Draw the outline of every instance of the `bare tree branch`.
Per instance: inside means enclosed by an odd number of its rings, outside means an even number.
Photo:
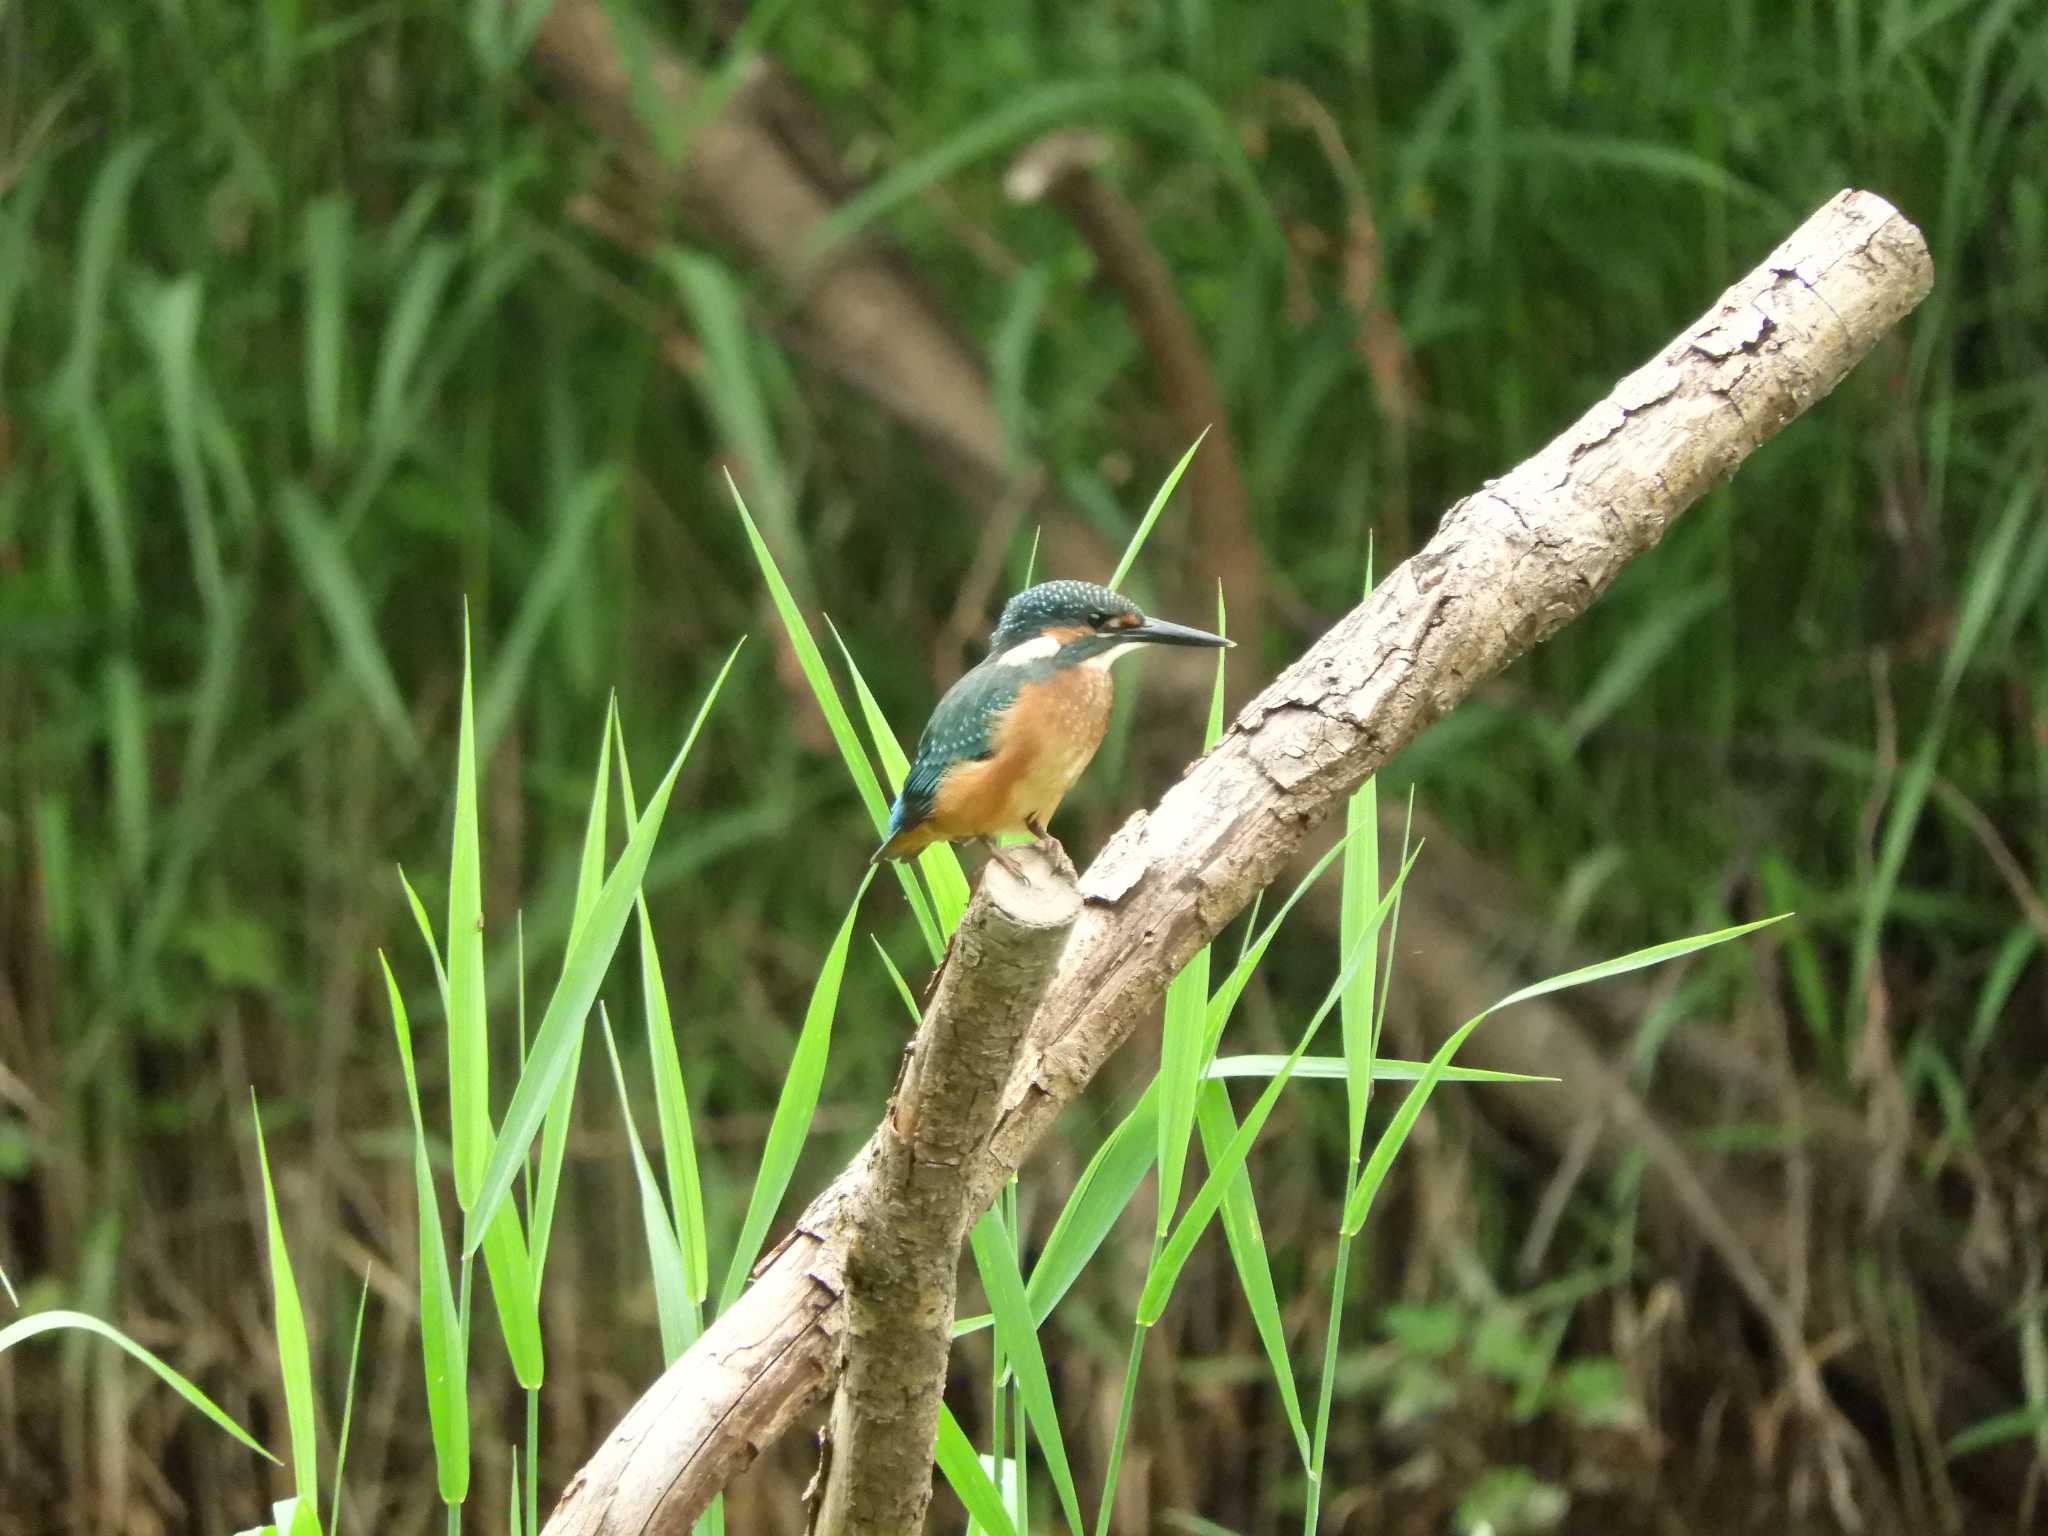
[[[1203,588],[1227,579],[1235,631],[1257,639],[1265,634],[1265,564],[1251,530],[1250,500],[1224,398],[1168,266],[1148,236],[1140,211],[1095,168],[1108,156],[1107,140],[1089,130],[1066,130],[1036,141],[1014,160],[1004,180],[1007,193],[1016,202],[1047,202],[1067,218],[1094,254],[1101,274],[1117,290],[1150,363],[1161,397],[1184,443],[1207,431],[1210,438],[1189,468],[1196,530],[1195,566]]]
[[[979,1211],[1162,994],[1171,976],[1285,866],[1311,828],[1402,746],[1515,658],[1585,610],[1628,561],[1657,543],[1674,518],[1833,387],[1930,289],[1933,272],[1921,234],[1874,194],[1847,191],[1829,202],[1702,317],[1533,458],[1450,509],[1434,537],[1239,714],[1226,736],[1151,811],[1130,819],[1081,881],[1088,902],[1034,1018],[987,1145],[963,1167],[965,1209]],[[564,1495],[549,1531],[680,1536],[728,1478],[824,1390],[846,1316],[844,1263],[858,1223],[878,1219],[869,1175],[873,1143],[807,1213],[740,1303],[653,1387]]]
[[[725,101],[692,63],[651,39],[641,38],[637,60],[630,57],[602,0],[554,0],[534,40],[534,59],[618,150],[652,204],[650,223],[660,228],[671,200],[681,203],[705,229],[775,281],[794,312],[789,341],[911,427],[938,452],[935,463],[971,505],[1023,496],[1044,522],[1048,563],[1062,571],[1108,571],[1115,553],[1090,527],[1057,503],[1042,468],[1013,461],[978,351],[920,280],[910,263],[872,233],[839,243],[818,263],[804,258],[809,238],[838,206],[854,176],[832,158],[823,135],[791,121],[802,114],[799,94],[759,61]],[[646,130],[648,104],[683,126],[687,136],[680,166],[668,163]],[[635,63],[645,71],[645,87],[636,94]]]
[[[1026,887],[993,862],[964,921],[882,1124],[869,1148],[869,1215],[852,1231],[846,1264],[847,1328],[827,1446],[822,1499],[815,1528],[823,1536],[896,1536],[921,1529],[932,1486],[932,1448],[950,1348],[961,1245],[981,1207],[968,1208],[962,1169],[985,1146],[1022,1040],[1081,905],[1071,865],[1023,848],[1033,883]]]

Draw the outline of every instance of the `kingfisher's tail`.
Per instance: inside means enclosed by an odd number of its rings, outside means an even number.
[[[907,859],[913,857],[936,840],[927,827],[920,823],[894,829],[871,857],[870,864],[877,865],[886,861]]]

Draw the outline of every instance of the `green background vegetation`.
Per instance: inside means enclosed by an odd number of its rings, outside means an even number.
[[[616,0],[625,109],[609,115],[529,37],[536,6],[49,0],[0,12],[0,1254],[25,1311],[62,1305],[119,1323],[281,1450],[253,1083],[323,1384],[341,1381],[368,1276],[349,1481],[358,1529],[427,1529],[440,1519],[418,1370],[413,1145],[375,951],[389,953],[415,1010],[424,1100],[445,1106],[439,1011],[394,865],[443,913],[466,599],[476,646],[481,845],[502,1108],[511,1073],[514,914],[541,989],[568,941],[593,758],[615,688],[625,747],[651,788],[739,637],[751,634],[677,788],[647,876],[714,1234],[736,1233],[806,1004],[874,840],[780,628],[720,471],[731,466],[805,613],[829,616],[902,738],[965,663],[1044,527],[1042,573],[1101,578],[1187,439],[1122,303],[1065,217],[1004,195],[1005,166],[1048,129],[1092,126],[1193,322],[1225,402],[1258,564],[1217,571],[1181,489],[1133,577],[1141,602],[1206,623],[1216,574],[1265,621],[1230,660],[1240,699],[1353,601],[1371,544],[1384,571],[1457,497],[1548,440],[1842,186],[1881,192],[1927,233],[1936,292],[1838,391],[1691,513],[1592,612],[1449,718],[1381,777],[1383,809],[1413,790],[1448,919],[1407,932],[1418,975],[1496,967],[1511,986],[1586,959],[1791,908],[1801,917],[1577,1019],[1705,1180],[1739,1181],[1735,1248],[1792,1248],[1779,1285],[1829,1395],[1801,1392],[1720,1238],[1641,1163],[1588,1173],[1501,1104],[1549,1088],[1462,1088],[1434,1099],[1349,1267],[1349,1331],[1335,1371],[1325,1528],[1418,1531],[1569,1516],[1571,1529],[1728,1530],[1731,1518],[1837,1529],[1847,1500],[1879,1529],[2018,1528],[2048,1397],[2039,1285],[2048,796],[2048,520],[2039,515],[2048,393],[2048,26],[2019,0],[1029,5],[658,7]],[[983,362],[1017,485],[933,447],[818,331],[782,265],[734,244],[722,212],[620,168],[622,143],[650,139],[660,173],[707,149],[720,100],[757,117],[851,211],[841,233],[906,275]],[[0,1530],[233,1530],[261,1512],[250,1455],[93,1339],[0,1357]],[[1222,1243],[1207,1240],[1150,1341],[1121,1487],[1128,1530],[1189,1510],[1242,1533],[1300,1526],[1295,1447]],[[607,1063],[588,1051],[544,1292],[543,1505],[657,1369],[661,1352],[638,1194]],[[1296,1367],[1314,1392],[1348,1152],[1341,1090],[1290,1086],[1250,1165]],[[790,1190],[805,1199],[866,1135],[895,1075],[905,1015],[869,935],[918,983],[921,939],[892,881],[862,902],[818,1113]],[[1042,1335],[1077,1480],[1099,1489],[1148,1245],[1143,1198]],[[1056,829],[1084,860],[1200,743],[1209,673],[1165,658],[1134,664],[1109,742]],[[1284,1051],[1334,975],[1332,928],[1285,929],[1241,1007],[1227,1051]],[[1153,1068],[1148,1031],[1044,1151],[1018,1197],[1028,1244]],[[477,1333],[477,1503],[500,1510],[525,1406],[495,1333]],[[730,1529],[794,1532],[811,1457],[795,1436],[734,1492]],[[1387,1026],[1397,1055],[1423,1056],[1457,1019],[1396,953]],[[642,1030],[618,1031],[639,1124],[656,1122]],[[699,112],[670,111],[656,87],[665,57],[700,66]],[[1969,1322],[1936,1250],[1993,1306]],[[952,1400],[977,1437],[977,1381]]]

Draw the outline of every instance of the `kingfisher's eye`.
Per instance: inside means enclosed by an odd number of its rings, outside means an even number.
[[[1099,628],[1108,624],[1112,616],[1106,611],[1102,610],[1097,610],[1090,613],[1090,621],[1092,625]]]

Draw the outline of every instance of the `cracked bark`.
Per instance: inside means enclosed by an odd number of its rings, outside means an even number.
[[[964,1208],[977,1214],[1162,994],[1171,975],[1287,864],[1311,829],[1390,756],[1489,677],[1577,615],[1682,512],[1788,422],[1823,397],[1931,288],[1932,268],[1920,232],[1872,193],[1840,193],[1699,319],[1538,454],[1449,509],[1434,537],[1239,714],[1224,738],[1156,806],[1122,827],[1080,884],[1087,903],[1032,1020],[987,1143],[961,1167]],[[660,1379],[572,1483],[548,1527],[552,1533],[683,1533],[727,1479],[826,1389],[847,1315],[844,1269],[856,1222],[875,1213],[869,1165],[883,1131],[811,1208],[736,1307]]]
[[[1028,847],[1017,851],[1033,878],[1027,887],[992,862],[957,937],[887,1113],[869,1148],[866,1207],[850,1234],[845,1268],[847,1317],[816,1529],[823,1536],[891,1536],[920,1529],[932,1489],[932,1450],[950,1346],[961,1245],[981,1206],[968,1207],[962,1169],[983,1148],[1023,1038],[1081,905],[1070,864]]]

